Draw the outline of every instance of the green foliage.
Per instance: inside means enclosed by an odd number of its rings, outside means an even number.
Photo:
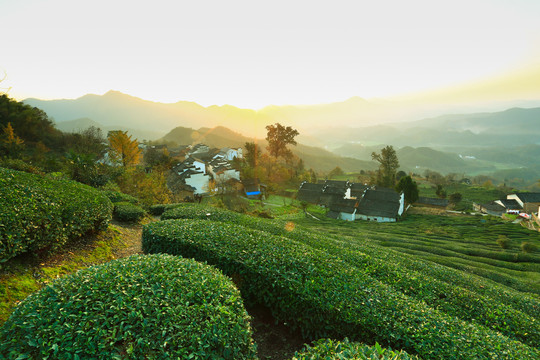
[[[30,164],[20,159],[4,159],[0,161],[0,167],[6,168],[19,171],[40,175],[44,175],[44,174],[43,170],[36,166]]]
[[[149,211],[149,213],[155,216],[161,216],[165,211],[173,209],[177,207],[180,207],[185,205],[185,203],[174,203],[172,204],[158,204],[150,206]]]
[[[452,193],[449,197],[449,201],[451,204],[455,204],[459,203],[462,199],[463,197],[461,193],[455,192],[457,193]]]
[[[406,176],[401,178],[396,186],[396,190],[398,193],[403,192],[404,194],[404,199],[407,204],[412,204],[418,200],[419,196],[418,186],[417,186],[416,182],[412,180],[411,176]]]
[[[507,236],[503,235],[499,235],[496,241],[499,246],[503,249],[507,249],[510,247],[511,241]]]
[[[376,183],[381,186],[390,188],[394,188],[396,180],[396,172],[399,167],[399,161],[396,152],[392,146],[386,146],[385,148],[381,149],[381,153],[379,154],[372,152],[371,156],[373,160],[377,161],[379,164],[379,170],[378,168]]]
[[[151,253],[165,252],[190,257],[216,265],[227,274],[236,278],[239,288],[247,301],[260,303],[270,308],[277,319],[288,323],[310,337],[344,337],[391,345],[428,358],[468,358],[485,359],[500,358],[515,359],[534,358],[540,355],[536,350],[477,324],[461,320],[429,306],[422,301],[418,301],[373,278],[359,267],[353,266],[338,256],[294,240],[228,223],[221,223],[204,220],[169,220],[146,225],[143,230],[143,251]]]
[[[128,202],[118,202],[114,204],[113,218],[118,221],[125,222],[139,222],[146,214],[145,210],[138,206]]]
[[[402,293],[448,314],[470,322],[475,322],[501,332],[507,336],[534,346],[540,343],[540,325],[535,319],[540,317],[540,308],[537,301],[524,294],[510,292],[505,288],[455,270],[426,263],[406,255],[401,255],[383,248],[367,244],[355,234],[353,239],[344,241],[341,235],[335,239],[328,235],[316,235],[317,230],[307,231],[295,226],[293,222],[263,220],[234,213],[212,218],[226,221],[252,229],[261,230],[274,235],[282,236],[334,255],[366,274],[392,287]],[[186,208],[178,212],[177,218],[197,218],[197,212]],[[167,218],[174,218],[172,211]]]
[[[105,195],[105,196],[109,198],[112,203],[124,202],[128,202],[137,205],[140,203],[138,199],[132,196],[118,191],[110,190],[105,190],[101,192]]]
[[[307,345],[302,352],[296,352],[291,360],[317,360],[330,359],[353,360],[358,359],[371,360],[407,360],[420,359],[416,356],[410,355],[403,351],[395,351],[383,348],[377,343],[373,346],[369,346],[365,344],[352,342],[347,339],[339,341],[328,339],[320,339],[312,346]]]
[[[106,228],[111,217],[113,208],[111,202],[100,192],[86,185],[66,180],[54,180],[33,174],[0,168],[0,237],[0,261],[4,261],[27,251],[54,250],[92,230],[100,230]]]
[[[523,242],[521,245],[522,252],[523,251],[527,253],[532,253],[537,251],[538,249],[539,248],[535,245],[529,242]]]
[[[27,298],[15,311],[0,330],[0,352],[9,358],[106,359],[189,359],[255,359],[255,348],[252,341],[248,315],[245,310],[239,293],[231,281],[215,269],[191,260],[165,255],[135,256],[86,269],[60,279]]]
[[[219,221],[237,221],[242,218],[242,215],[225,209],[209,206],[198,204],[184,204],[186,206],[174,207],[165,211],[161,216],[161,220],[174,219],[199,219]]]
[[[328,174],[328,178],[331,179],[336,178],[336,177],[344,175],[344,173],[342,169],[338,166],[337,166]]]
[[[267,135],[266,139],[268,142],[268,150],[270,155],[276,158],[280,157],[288,158],[292,156],[291,150],[287,148],[287,145],[295,145],[298,143],[293,139],[300,134],[298,131],[289,126],[286,127],[277,122],[275,125],[270,125],[266,126],[267,131]]]

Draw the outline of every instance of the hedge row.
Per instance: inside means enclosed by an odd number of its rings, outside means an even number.
[[[165,211],[184,206],[187,204],[185,203],[175,203],[171,204],[158,204],[150,206],[149,210],[150,214],[154,215],[155,216],[161,216]]]
[[[110,190],[103,190],[102,193],[110,199],[112,203],[123,202],[127,202],[131,203],[135,205],[139,205],[140,203],[139,199],[136,198],[132,196],[121,192]]]
[[[97,359],[255,359],[255,346],[252,340],[248,314],[244,308],[240,295],[234,284],[217,269],[191,260],[166,255],[134,256],[79,271],[72,275],[60,279],[24,300],[0,330],[0,353],[9,358]]]
[[[317,360],[328,359],[355,360],[359,359],[370,360],[419,360],[417,356],[410,355],[403,351],[395,351],[383,348],[377,343],[373,346],[370,346],[360,343],[351,342],[347,339],[341,341],[337,341],[329,339],[321,339],[312,346],[307,345],[305,349],[301,352],[296,352],[291,360]]]
[[[244,215],[228,210],[205,205],[193,204],[186,204],[183,206],[175,207],[171,209],[167,209],[161,216],[161,220],[176,219],[203,219],[217,221],[236,221],[245,217]]]
[[[507,336],[535,347],[540,347],[540,322],[538,316],[539,302],[529,298],[530,302],[523,304],[524,311],[515,308],[510,304],[500,303],[487,295],[473,291],[470,287],[483,290],[488,284],[481,279],[463,274],[461,276],[466,277],[470,288],[464,288],[452,283],[444,282],[450,278],[457,277],[454,270],[440,267],[437,271],[429,270],[434,273],[430,275],[426,265],[421,271],[407,268],[408,262],[403,260],[404,256],[387,249],[382,250],[374,246],[370,246],[349,240],[345,241],[326,236],[319,236],[282,222],[259,219],[220,209],[219,215],[212,218],[219,219],[226,219],[236,224],[290,238],[334,255],[353,265],[360,271],[417,300],[422,301],[430,306],[466,321],[475,322],[501,332]],[[162,218],[199,218],[198,214],[210,213],[214,209],[197,206],[191,206],[165,212]],[[524,302],[528,297],[522,294],[514,294],[513,299]],[[495,289],[498,295],[501,289]]]
[[[0,223],[0,262],[5,261],[19,254],[30,251],[47,250],[53,250],[62,246],[69,241],[82,235],[92,230],[98,230],[106,228],[112,215],[113,206],[107,197],[97,190],[86,185],[66,180],[54,180],[38,175],[0,168]]]
[[[164,252],[189,257],[214,264],[234,278],[247,301],[261,303],[270,308],[277,319],[284,321],[301,330],[305,336],[313,338],[347,336],[353,339],[390,345],[433,359],[460,359],[464,358],[487,359],[534,359],[540,356],[538,351],[487,328],[460,320],[431,308],[424,303],[413,299],[374,279],[338,257],[293,240],[232,224],[201,220],[169,220],[146,225],[143,230],[143,251],[150,253]]]
[[[146,213],[144,209],[138,206],[128,202],[118,202],[114,203],[114,207],[113,216],[115,220],[123,222],[138,222],[144,217]]]

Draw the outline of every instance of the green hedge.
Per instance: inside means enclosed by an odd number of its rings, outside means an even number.
[[[113,207],[109,199],[96,189],[76,182],[65,180],[54,180],[33,174],[0,168],[0,261],[5,261],[19,254],[30,251],[46,250],[54,250],[62,246],[69,241],[78,237],[92,230],[100,230],[106,228],[112,216]]]
[[[378,344],[370,346],[364,344],[351,342],[347,339],[341,341],[337,341],[329,339],[321,339],[312,346],[308,346],[301,352],[296,352],[291,360],[324,360],[329,359],[354,360],[359,359],[372,360],[418,360],[418,357],[410,355],[403,351],[395,351],[383,348]]]
[[[118,202],[114,203],[114,207],[113,216],[115,220],[123,222],[138,222],[144,217],[146,213],[144,209],[138,206],[128,202]]]
[[[231,281],[215,268],[190,260],[167,255],[135,256],[79,271],[72,275],[60,279],[24,300],[0,330],[0,353],[11,359],[35,358],[78,359],[255,359],[255,346],[252,340],[248,314],[244,308],[240,294]]]
[[[195,204],[186,204],[186,205],[166,210],[161,216],[161,220],[174,219],[204,219],[218,221],[235,221],[244,216],[242,215],[228,210],[205,205]]]
[[[502,296],[505,291],[498,285],[493,286],[482,279],[462,273],[458,275],[455,270],[434,265],[426,266],[420,271],[406,268],[408,264],[415,261],[408,258],[406,262],[404,256],[391,250],[369,245],[364,242],[360,244],[350,240],[335,239],[327,235],[318,235],[292,226],[280,221],[270,221],[247,216],[229,211],[225,216],[226,210],[218,209],[221,215],[217,219],[225,218],[236,224],[290,238],[339,257],[365,274],[370,276],[417,300],[422,301],[432,307],[463,320],[477,323],[501,332],[507,336],[535,347],[540,347],[540,323],[538,319],[539,303],[525,294],[512,294],[512,300],[522,305],[514,308],[512,302],[502,303],[493,299],[490,295],[474,291],[494,287],[493,291]],[[194,208],[185,207],[166,212],[163,217],[174,218],[197,218],[202,209],[195,206]],[[476,289],[464,288],[455,283],[457,276],[462,278]],[[444,282],[452,278],[451,283]],[[207,208],[207,212],[213,211]]]
[[[155,216],[161,216],[165,211],[169,210],[186,205],[186,203],[175,203],[171,204],[158,204],[150,206],[149,210],[150,214],[154,215]]]
[[[426,358],[441,359],[464,358],[487,359],[534,359],[540,356],[538,351],[482,326],[466,322],[431,308],[423,302],[411,298],[376,280],[338,257],[293,240],[232,224],[201,220],[169,220],[146,225],[143,230],[143,251],[151,253],[165,252],[190,257],[216,265],[229,275],[236,279],[239,287],[248,302],[261,303],[270,308],[276,318],[300,329],[304,335],[312,338],[348,336],[353,339],[379,343],[406,350]]]
[[[140,203],[139,199],[127,194],[125,194],[121,192],[110,190],[103,190],[102,193],[108,197],[111,201],[112,203],[123,202],[128,202],[137,205]]]

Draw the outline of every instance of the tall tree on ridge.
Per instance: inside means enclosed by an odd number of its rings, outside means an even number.
[[[281,156],[287,159],[291,157],[292,153],[286,146],[289,144],[293,145],[297,145],[297,142],[293,139],[300,133],[295,129],[289,126],[285,127],[277,122],[275,125],[270,125],[266,126],[267,131],[267,135],[266,139],[268,142],[268,146],[267,148],[271,156],[277,158]]]
[[[396,152],[392,146],[387,146],[382,149],[380,154],[374,153],[373,151],[371,155],[373,160],[379,162],[379,170],[378,168],[376,183],[381,186],[391,188],[395,187],[396,177],[396,172],[399,167],[399,163]]]
[[[121,161],[122,165],[125,167],[138,164],[141,158],[141,151],[138,146],[138,143],[136,139],[132,140],[130,134],[128,137],[127,131],[116,130],[114,131],[109,131],[108,136],[110,147],[113,157]]]

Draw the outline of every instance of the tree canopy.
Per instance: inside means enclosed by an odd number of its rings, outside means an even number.
[[[396,186],[396,191],[404,193],[404,199],[407,204],[412,204],[418,200],[419,196],[419,192],[417,184],[414,180],[412,180],[411,176],[402,177]]]
[[[373,160],[379,162],[379,168],[377,172],[376,184],[385,187],[393,188],[395,186],[396,178],[396,172],[399,167],[399,163],[396,152],[392,146],[387,146],[382,149],[380,154],[374,152],[373,151],[371,155]]]
[[[139,149],[137,140],[132,140],[130,135],[128,135],[126,131],[117,130],[108,132],[108,138],[110,145],[111,153],[112,157],[117,159],[121,162],[124,167],[137,164],[140,162],[141,154],[141,150]]]
[[[268,146],[267,148],[271,156],[277,158],[281,156],[286,158],[290,158],[292,156],[292,152],[287,147],[287,145],[297,145],[297,142],[293,139],[300,134],[298,131],[289,126],[285,127],[277,122],[275,125],[270,125],[266,126],[267,131],[267,135],[266,139],[268,142]]]

